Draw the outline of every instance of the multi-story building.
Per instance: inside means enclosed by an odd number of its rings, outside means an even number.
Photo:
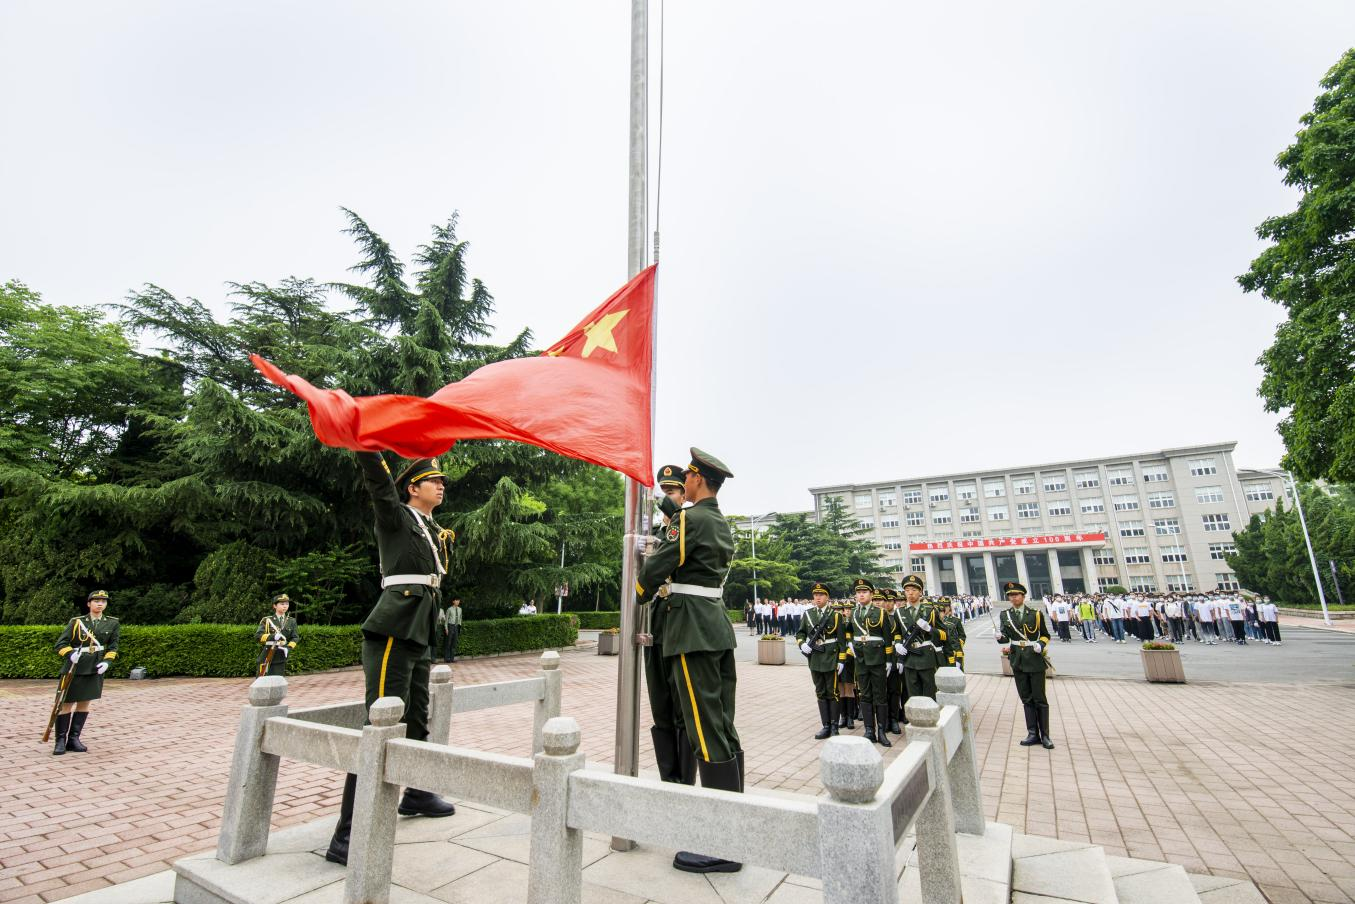
[[[1112,457],[858,484],[813,488],[815,516],[821,518],[832,496],[873,533],[887,567],[897,575],[925,573],[929,593],[972,593],[999,597],[1002,582],[1019,579],[1036,599],[1050,592],[1078,592],[1118,584],[1140,591],[1237,589],[1237,581],[1223,557],[1234,550],[1233,532],[1245,528],[1252,514],[1270,509],[1285,490],[1278,472],[1236,469],[1232,457],[1235,441]]]

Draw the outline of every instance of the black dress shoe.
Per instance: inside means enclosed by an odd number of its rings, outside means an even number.
[[[674,868],[689,872],[699,873],[722,872],[728,873],[741,871],[742,863],[686,852],[678,852],[675,856],[673,862]]]
[[[454,815],[455,811],[454,805],[429,792],[411,788],[406,788],[397,809],[398,815],[415,816],[413,815],[439,818]]]

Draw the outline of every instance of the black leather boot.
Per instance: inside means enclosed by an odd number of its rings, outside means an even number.
[[[455,806],[430,792],[412,788],[406,788],[398,805],[397,812],[401,815],[409,816],[414,815],[435,818],[447,817],[455,814]]]
[[[75,711],[71,715],[70,729],[66,744],[66,749],[71,752],[87,752],[87,747],[82,743],[80,735],[88,716],[88,711]]]
[[[1032,746],[1040,743],[1039,729],[1038,724],[1038,714],[1034,705],[1026,704],[1024,706],[1026,726],[1028,731],[1027,737],[1018,743],[1022,746]]]
[[[863,707],[861,715],[864,728],[863,737],[872,742],[876,742],[876,734],[874,716],[874,707],[867,705]]]
[[[839,720],[841,705],[840,701],[830,701],[830,717],[829,724],[831,731],[831,735],[835,736],[839,734]]]
[[[814,739],[819,740],[825,740],[833,734],[830,722],[831,718],[830,713],[830,703],[826,700],[817,700],[821,722],[821,730],[814,735]]]
[[[854,720],[857,716],[858,712],[857,698],[853,697],[848,699],[847,704],[844,708],[846,712],[846,721],[844,727],[848,730],[855,730]]]
[[[695,752],[682,728],[677,728],[677,742],[680,776],[680,782],[689,786],[695,786],[697,778],[697,761]]]
[[[897,735],[901,734],[901,728],[898,719],[898,713],[897,700],[893,699],[887,705],[886,710],[888,725],[888,731],[893,734]]]
[[[325,860],[347,866],[357,776],[349,773],[346,777],[338,822],[328,848]]]
[[[1054,744],[1050,738],[1049,733],[1050,708],[1047,703],[1038,707],[1039,733],[1039,740],[1042,746],[1046,749],[1054,749]]]
[[[55,730],[55,745],[53,751],[53,755],[64,755],[67,750],[67,738],[70,726],[71,718],[71,714],[59,714],[56,719]]]
[[[698,761],[702,787],[737,792],[742,791],[743,782],[742,773],[742,752],[738,751],[734,758],[721,762]],[[703,873],[716,872],[736,872],[741,870],[742,863],[681,851],[674,856],[673,866],[677,869],[689,872]]]
[[[682,777],[677,743],[679,734],[674,730],[652,725],[651,732],[659,775],[661,781],[681,783]]]
[[[892,747],[892,744],[888,737],[888,733],[886,729],[889,721],[887,704],[877,704],[874,708],[877,724],[878,722],[878,735],[877,740],[880,745],[887,748]]]

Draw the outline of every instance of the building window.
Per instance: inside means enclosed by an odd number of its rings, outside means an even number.
[[[1109,547],[1104,547],[1093,551],[1093,560],[1096,565],[1111,565],[1115,564],[1115,555],[1113,549]]]
[[[925,571],[925,557],[910,557],[910,567],[912,571],[919,572]]]
[[[1053,500],[1048,503],[1047,510],[1047,514],[1051,516],[1071,515],[1071,506],[1069,500]]]
[[[909,526],[921,526],[924,522],[924,513],[921,511],[911,511],[906,513],[906,524]]]
[[[1216,584],[1219,590],[1227,590],[1232,591],[1239,590],[1240,586],[1234,574],[1227,572],[1215,573]]]
[[[1197,502],[1202,504],[1215,503],[1220,503],[1224,501],[1223,491],[1221,486],[1202,486],[1195,489]]]
[[[1217,532],[1230,531],[1230,523],[1228,514],[1207,514],[1202,516],[1205,531],[1210,532]]]
[[[1162,562],[1167,563],[1177,563],[1187,561],[1187,554],[1184,546],[1178,545],[1162,546],[1159,550]]]
[[[1123,551],[1124,555],[1124,562],[1127,564],[1151,564],[1151,559],[1150,550],[1146,547],[1125,547]]]
[[[975,537],[981,537],[984,533],[980,530],[966,530],[961,532],[961,536],[966,538]]]
[[[1080,500],[1080,511],[1084,514],[1105,512],[1104,500],[1099,497],[1095,498],[1085,498]]]
[[[1269,501],[1275,498],[1272,485],[1268,483],[1245,483],[1243,486],[1245,494],[1245,498],[1249,501]]]
[[[1122,521],[1118,523],[1119,535],[1122,537],[1137,537],[1146,535],[1143,521]]]
[[[931,502],[936,503],[949,501],[949,489],[943,485],[942,487],[932,488],[929,492],[929,498]]]
[[[895,539],[893,540],[885,540],[882,545],[885,550],[902,550],[902,541]]]
[[[1100,486],[1099,472],[1093,471],[1074,472],[1074,479],[1076,487],[1081,489],[1092,488],[1096,488]]]
[[[973,500],[977,498],[977,489],[976,484],[972,483],[966,484],[956,484],[955,488],[956,492],[956,499],[962,501]]]
[[[879,495],[879,505],[883,507],[893,507],[896,503],[896,497],[894,492],[887,492],[881,491]]]
[[[1008,508],[1006,505],[994,506],[990,505],[987,509],[988,516],[988,520],[993,521],[1004,521],[1008,519]]]
[[[1013,495],[1027,495],[1034,494],[1035,490],[1035,481],[1033,477],[1025,477],[1021,478],[1012,478]]]
[[[1167,577],[1166,584],[1168,592],[1187,592],[1194,590],[1191,578],[1187,575],[1178,575]]]
[[[932,523],[938,525],[951,523],[952,519],[952,515],[950,511],[946,510],[940,510],[932,512]]]
[[[1153,578],[1146,576],[1139,576],[1129,578],[1129,590],[1136,592],[1156,592],[1156,586]]]
[[[868,508],[873,506],[873,499],[871,494],[868,493],[864,494],[855,494],[855,507],[860,508]]]
[[[922,494],[920,489],[903,490],[903,501],[905,505],[920,504],[922,501]]]
[[[980,516],[979,509],[975,506],[961,508],[959,520],[962,523],[974,523],[980,521]]]
[[[1033,519],[1040,517],[1040,510],[1038,502],[1022,502],[1017,504],[1017,517],[1020,519]]]
[[[1148,498],[1149,508],[1158,509],[1174,507],[1176,505],[1173,492],[1167,491],[1149,493]]]
[[[1111,575],[1109,576],[1101,576],[1097,578],[1099,588],[1103,591],[1109,587],[1121,584],[1117,575]]]
[[[1131,467],[1107,468],[1107,481],[1110,486],[1122,486],[1133,485],[1134,481],[1133,471]]]
[[[1175,518],[1166,518],[1164,519],[1154,519],[1153,524],[1156,536],[1180,535],[1181,529],[1179,519]]]
[[[1113,497],[1113,506],[1115,511],[1128,511],[1139,510],[1140,506],[1139,498],[1135,495],[1117,495]]]
[[[983,484],[984,494],[986,498],[1001,498],[1005,497],[1006,493],[1005,483],[1001,480],[985,480]]]
[[[900,520],[896,517],[886,517],[881,519],[881,525],[882,529],[897,529],[900,525]]]
[[[864,518],[859,520],[859,524],[862,529],[874,529],[874,519]]]
[[[1166,465],[1157,464],[1159,465],[1144,465],[1141,469],[1143,481],[1146,483],[1155,482],[1167,482],[1169,479],[1169,474]]]
[[[1224,560],[1227,555],[1236,554],[1236,547],[1234,543],[1209,543],[1210,558],[1214,560]]]
[[[1217,472],[1216,460],[1212,458],[1191,459],[1188,463],[1191,476],[1206,476],[1216,474]]]
[[[1062,473],[1042,475],[1042,484],[1045,492],[1060,492],[1066,490],[1066,476]]]

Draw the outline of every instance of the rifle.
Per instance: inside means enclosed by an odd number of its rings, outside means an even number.
[[[823,610],[823,616],[815,626],[813,631],[806,637],[805,643],[811,647],[811,654],[806,654],[801,650],[802,654],[809,658],[813,652],[821,652],[822,648],[820,642],[823,635],[827,631],[828,625],[828,619],[831,614],[836,621],[837,613],[830,611],[830,606],[825,606]]]
[[[271,663],[275,655],[277,648],[275,644],[270,646],[264,661],[259,667],[258,674],[258,678],[267,675],[268,671],[271,667]],[[273,631],[275,641],[281,633],[279,628],[270,621],[266,616],[264,620]]]
[[[900,667],[903,666],[908,656],[912,651],[912,645],[923,636],[923,630],[914,622],[911,631],[903,641],[901,645],[895,645],[895,658]]]
[[[41,740],[46,744],[49,740],[54,726],[66,697],[73,677],[75,664],[72,663],[69,670],[60,678],[55,700]]]

